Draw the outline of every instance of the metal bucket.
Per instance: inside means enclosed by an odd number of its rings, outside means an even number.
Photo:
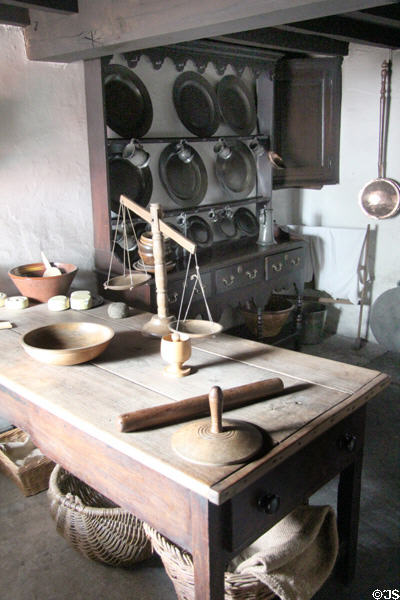
[[[319,343],[323,340],[323,336],[327,313],[327,308],[322,304],[318,302],[305,303],[302,310],[303,318],[303,325],[302,344],[315,344]]]

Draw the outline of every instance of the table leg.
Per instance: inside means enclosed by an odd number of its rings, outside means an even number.
[[[192,553],[194,566],[195,600],[224,600],[224,575],[225,567],[224,552],[222,546],[222,531],[219,507],[198,496],[193,493],[191,502],[192,514]]]
[[[297,293],[296,302],[296,309],[295,313],[296,317],[295,330],[296,330],[295,341],[295,350],[300,352],[302,344],[303,314],[303,294]],[[297,291],[297,286],[295,286],[295,287]]]
[[[345,583],[349,583],[354,578],[356,562],[358,531],[361,481],[362,463],[362,454],[360,451],[355,461],[349,466],[341,472],[339,482],[338,490],[337,513],[338,529],[340,545],[339,557],[337,566],[339,578]]]

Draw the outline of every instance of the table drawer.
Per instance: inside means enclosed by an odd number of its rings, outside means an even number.
[[[262,281],[264,278],[264,273],[263,258],[244,263],[240,263],[219,269],[215,272],[216,282],[216,289],[217,293],[222,293],[230,290],[239,288]]]
[[[272,255],[265,257],[265,277],[267,280],[279,277],[293,271],[298,271],[304,268],[304,257],[305,255],[303,247],[298,249],[286,252]]]
[[[239,551],[251,543],[297,506],[304,502],[321,487],[354,461],[362,453],[365,417],[365,407],[363,407],[299,450],[231,500],[231,544],[230,551]]]

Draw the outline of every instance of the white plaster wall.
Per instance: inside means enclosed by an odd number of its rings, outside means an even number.
[[[22,264],[40,261],[40,250],[43,249],[50,259],[76,264],[80,269],[73,285],[94,288],[93,267],[93,237],[83,69],[83,63],[61,64],[29,61],[26,57],[23,31],[19,28],[0,24],[0,290],[12,294],[18,293],[7,274],[9,268]]]
[[[343,71],[340,160],[340,181],[338,185],[326,186],[320,190],[281,190],[273,193],[274,216],[278,223],[289,223],[333,227],[366,227],[369,223],[376,234],[375,273],[372,294],[372,302],[386,290],[395,287],[400,279],[400,251],[399,246],[400,214],[390,219],[380,220],[370,219],[360,209],[358,203],[358,192],[368,181],[377,177],[378,139],[378,127],[382,61],[389,58],[389,50],[363,45],[350,45],[349,54],[343,61]],[[392,57],[391,102],[388,135],[386,175],[400,182],[400,52],[396,51]],[[355,306],[335,305],[335,310],[340,312],[337,332],[353,338],[357,332],[359,308]],[[363,336],[366,330],[369,310],[364,312]],[[369,339],[375,339],[370,331]]]

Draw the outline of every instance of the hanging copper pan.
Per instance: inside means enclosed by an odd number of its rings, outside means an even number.
[[[378,172],[378,178],[368,182],[362,189],[359,194],[359,203],[364,213],[368,216],[377,219],[385,219],[393,216],[398,213],[400,206],[400,184],[393,179],[385,177],[384,145],[386,140],[387,118],[387,101],[388,97],[387,88],[387,84],[389,72],[389,61],[382,62],[381,79],[380,110],[379,131]]]

